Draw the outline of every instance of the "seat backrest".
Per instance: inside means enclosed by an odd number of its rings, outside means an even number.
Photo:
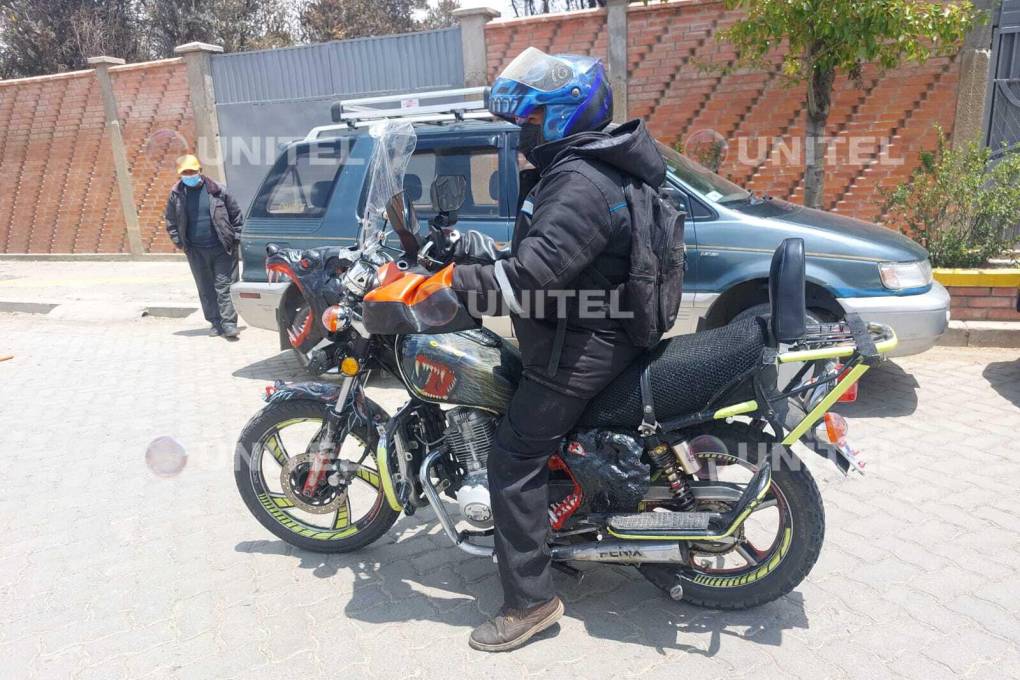
[[[788,238],[781,243],[774,253],[770,269],[769,284],[769,295],[771,308],[770,329],[773,341],[777,343],[791,343],[803,337],[806,331],[805,278],[805,255],[803,238]]]

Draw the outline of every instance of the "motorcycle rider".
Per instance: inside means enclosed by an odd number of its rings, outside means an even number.
[[[509,250],[498,250],[479,233],[466,233],[454,247],[453,288],[470,306],[495,294],[511,315],[524,366],[523,377],[498,430],[495,450],[489,460],[489,484],[495,523],[495,546],[505,603],[498,615],[472,631],[469,645],[484,652],[515,649],[560,618],[564,607],[554,590],[548,546],[548,460],[592,399],[644,350],[632,342],[609,297],[587,294],[618,289],[630,275],[631,214],[622,188],[628,184],[657,189],[665,180],[665,163],[639,119],[604,132],[612,118],[613,100],[605,69],[597,59],[582,56],[549,55],[530,47],[513,60],[491,87],[489,110],[496,116],[520,124],[519,150],[535,167],[520,173],[518,216]]]

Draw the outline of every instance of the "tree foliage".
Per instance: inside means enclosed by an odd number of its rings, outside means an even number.
[[[0,31],[0,77],[9,78],[62,72],[86,68],[86,58],[106,53],[133,61],[145,56],[145,48],[139,38],[140,16],[136,0],[0,0]]]
[[[178,0],[170,3],[165,0],[145,0],[145,23],[150,52],[155,57],[173,56],[174,47],[189,42],[198,41],[220,45],[228,52],[286,46],[294,42],[286,5],[277,0]]]
[[[906,61],[922,63],[933,55],[955,53],[978,15],[970,0],[935,2],[927,0],[725,0],[726,8],[743,10],[746,16],[720,33],[720,38],[731,42],[737,50],[740,64],[759,65],[765,63],[784,47],[781,70],[790,83],[806,83],[807,159],[805,203],[820,208],[824,185],[822,164],[826,150],[824,139],[835,79],[838,71],[858,81],[864,64],[873,63],[888,70]]]
[[[941,129],[936,151],[921,153],[920,165],[909,181],[898,187],[889,197],[887,221],[928,249],[933,265],[943,267],[977,267],[1005,254],[1016,242],[1015,231],[1020,225],[1020,148],[1002,150],[995,159],[991,150],[974,143],[958,149],[951,149]]]
[[[228,52],[288,46],[300,40],[315,42],[442,28],[456,24],[452,12],[459,7],[459,0],[309,0],[300,4],[279,0],[0,0],[0,78],[32,76],[85,68],[88,56],[106,55],[137,61],[173,56],[175,46],[196,41],[221,45]]]
[[[509,0],[515,16],[529,16],[557,12],[584,9],[592,9],[606,6],[606,0]]]
[[[426,10],[425,0],[311,0],[301,13],[300,22],[304,39],[309,42],[317,42],[409,32],[416,30],[418,23],[412,14]]]

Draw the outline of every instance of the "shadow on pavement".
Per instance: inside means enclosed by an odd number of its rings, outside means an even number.
[[[215,337],[213,336],[209,336],[209,325],[207,324],[199,328],[186,329],[173,332],[173,335],[184,337]],[[248,327],[244,326],[239,326],[239,330],[243,332]]]
[[[427,509],[425,517],[401,518],[388,535],[376,543],[354,553],[329,555],[300,550],[278,540],[244,541],[235,546],[238,552],[292,557],[319,578],[330,578],[346,568],[354,573],[353,591],[344,611],[348,618],[373,624],[397,623],[410,620],[428,621],[470,630],[498,611],[502,598],[496,566],[484,558],[468,556],[449,544],[442,532],[432,532],[438,523]],[[589,636],[663,650],[673,650],[714,657],[727,637],[773,646],[781,645],[784,630],[809,628],[801,594],[795,591],[769,604],[745,611],[719,611],[674,602],[634,570],[620,565],[592,564],[582,566],[585,576],[581,582],[554,571],[557,590],[566,603],[566,616],[582,621]],[[395,543],[392,532],[400,532],[419,527],[418,534]],[[533,638],[537,641],[558,635],[557,625]],[[691,635],[697,636],[698,645],[685,644]],[[441,598],[428,594],[442,591]]]
[[[982,372],[983,376],[998,394],[1012,403],[1015,407],[1020,407],[1020,358],[1014,360],[989,363]]]
[[[314,379],[299,362],[290,350],[285,350],[273,356],[259,360],[236,370],[231,374],[235,377],[258,380],[266,380],[271,382],[276,380],[293,381],[308,381]]]
[[[884,418],[909,416],[915,412],[918,402],[917,392],[920,386],[914,376],[908,373],[899,365],[890,360],[866,372],[859,382],[859,395],[856,402],[837,404],[833,410],[845,416],[857,418],[880,417]]]
[[[209,337],[209,326],[205,325],[204,327],[198,328],[175,331],[172,335],[186,337]]]

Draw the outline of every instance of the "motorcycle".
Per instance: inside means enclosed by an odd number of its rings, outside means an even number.
[[[597,395],[549,462],[549,551],[556,568],[579,579],[578,562],[630,565],[674,599],[718,609],[742,609],[767,603],[791,591],[806,577],[821,551],[825,526],[823,502],[812,476],[791,448],[798,442],[835,463],[845,474],[864,465],[847,438],[847,421],[828,410],[898,342],[892,328],[850,315],[843,323],[805,323],[803,242],[789,238],[774,253],[770,279],[770,317],[743,319],[724,327],[663,340]],[[267,389],[266,405],[244,428],[237,446],[235,479],[247,507],[266,529],[297,548],[328,553],[354,552],[383,536],[399,517],[430,506],[452,545],[471,555],[490,558],[493,520],[485,471],[497,428],[521,375],[520,355],[512,344],[482,327],[457,329],[462,310],[404,315],[406,330],[396,334],[373,333],[373,302],[395,299],[379,291],[426,289],[446,272],[435,255],[449,250],[449,233],[465,190],[463,179],[438,177],[431,191],[436,213],[426,235],[418,233],[415,213],[399,191],[413,128],[386,123],[370,170],[382,190],[369,198],[357,248],[320,249],[316,266],[319,296],[330,303],[321,314],[341,382],[277,383]],[[410,399],[391,415],[365,394],[368,376],[379,369],[398,379]],[[779,367],[801,366],[781,387]],[[399,249],[386,240],[389,233],[399,239]]]

